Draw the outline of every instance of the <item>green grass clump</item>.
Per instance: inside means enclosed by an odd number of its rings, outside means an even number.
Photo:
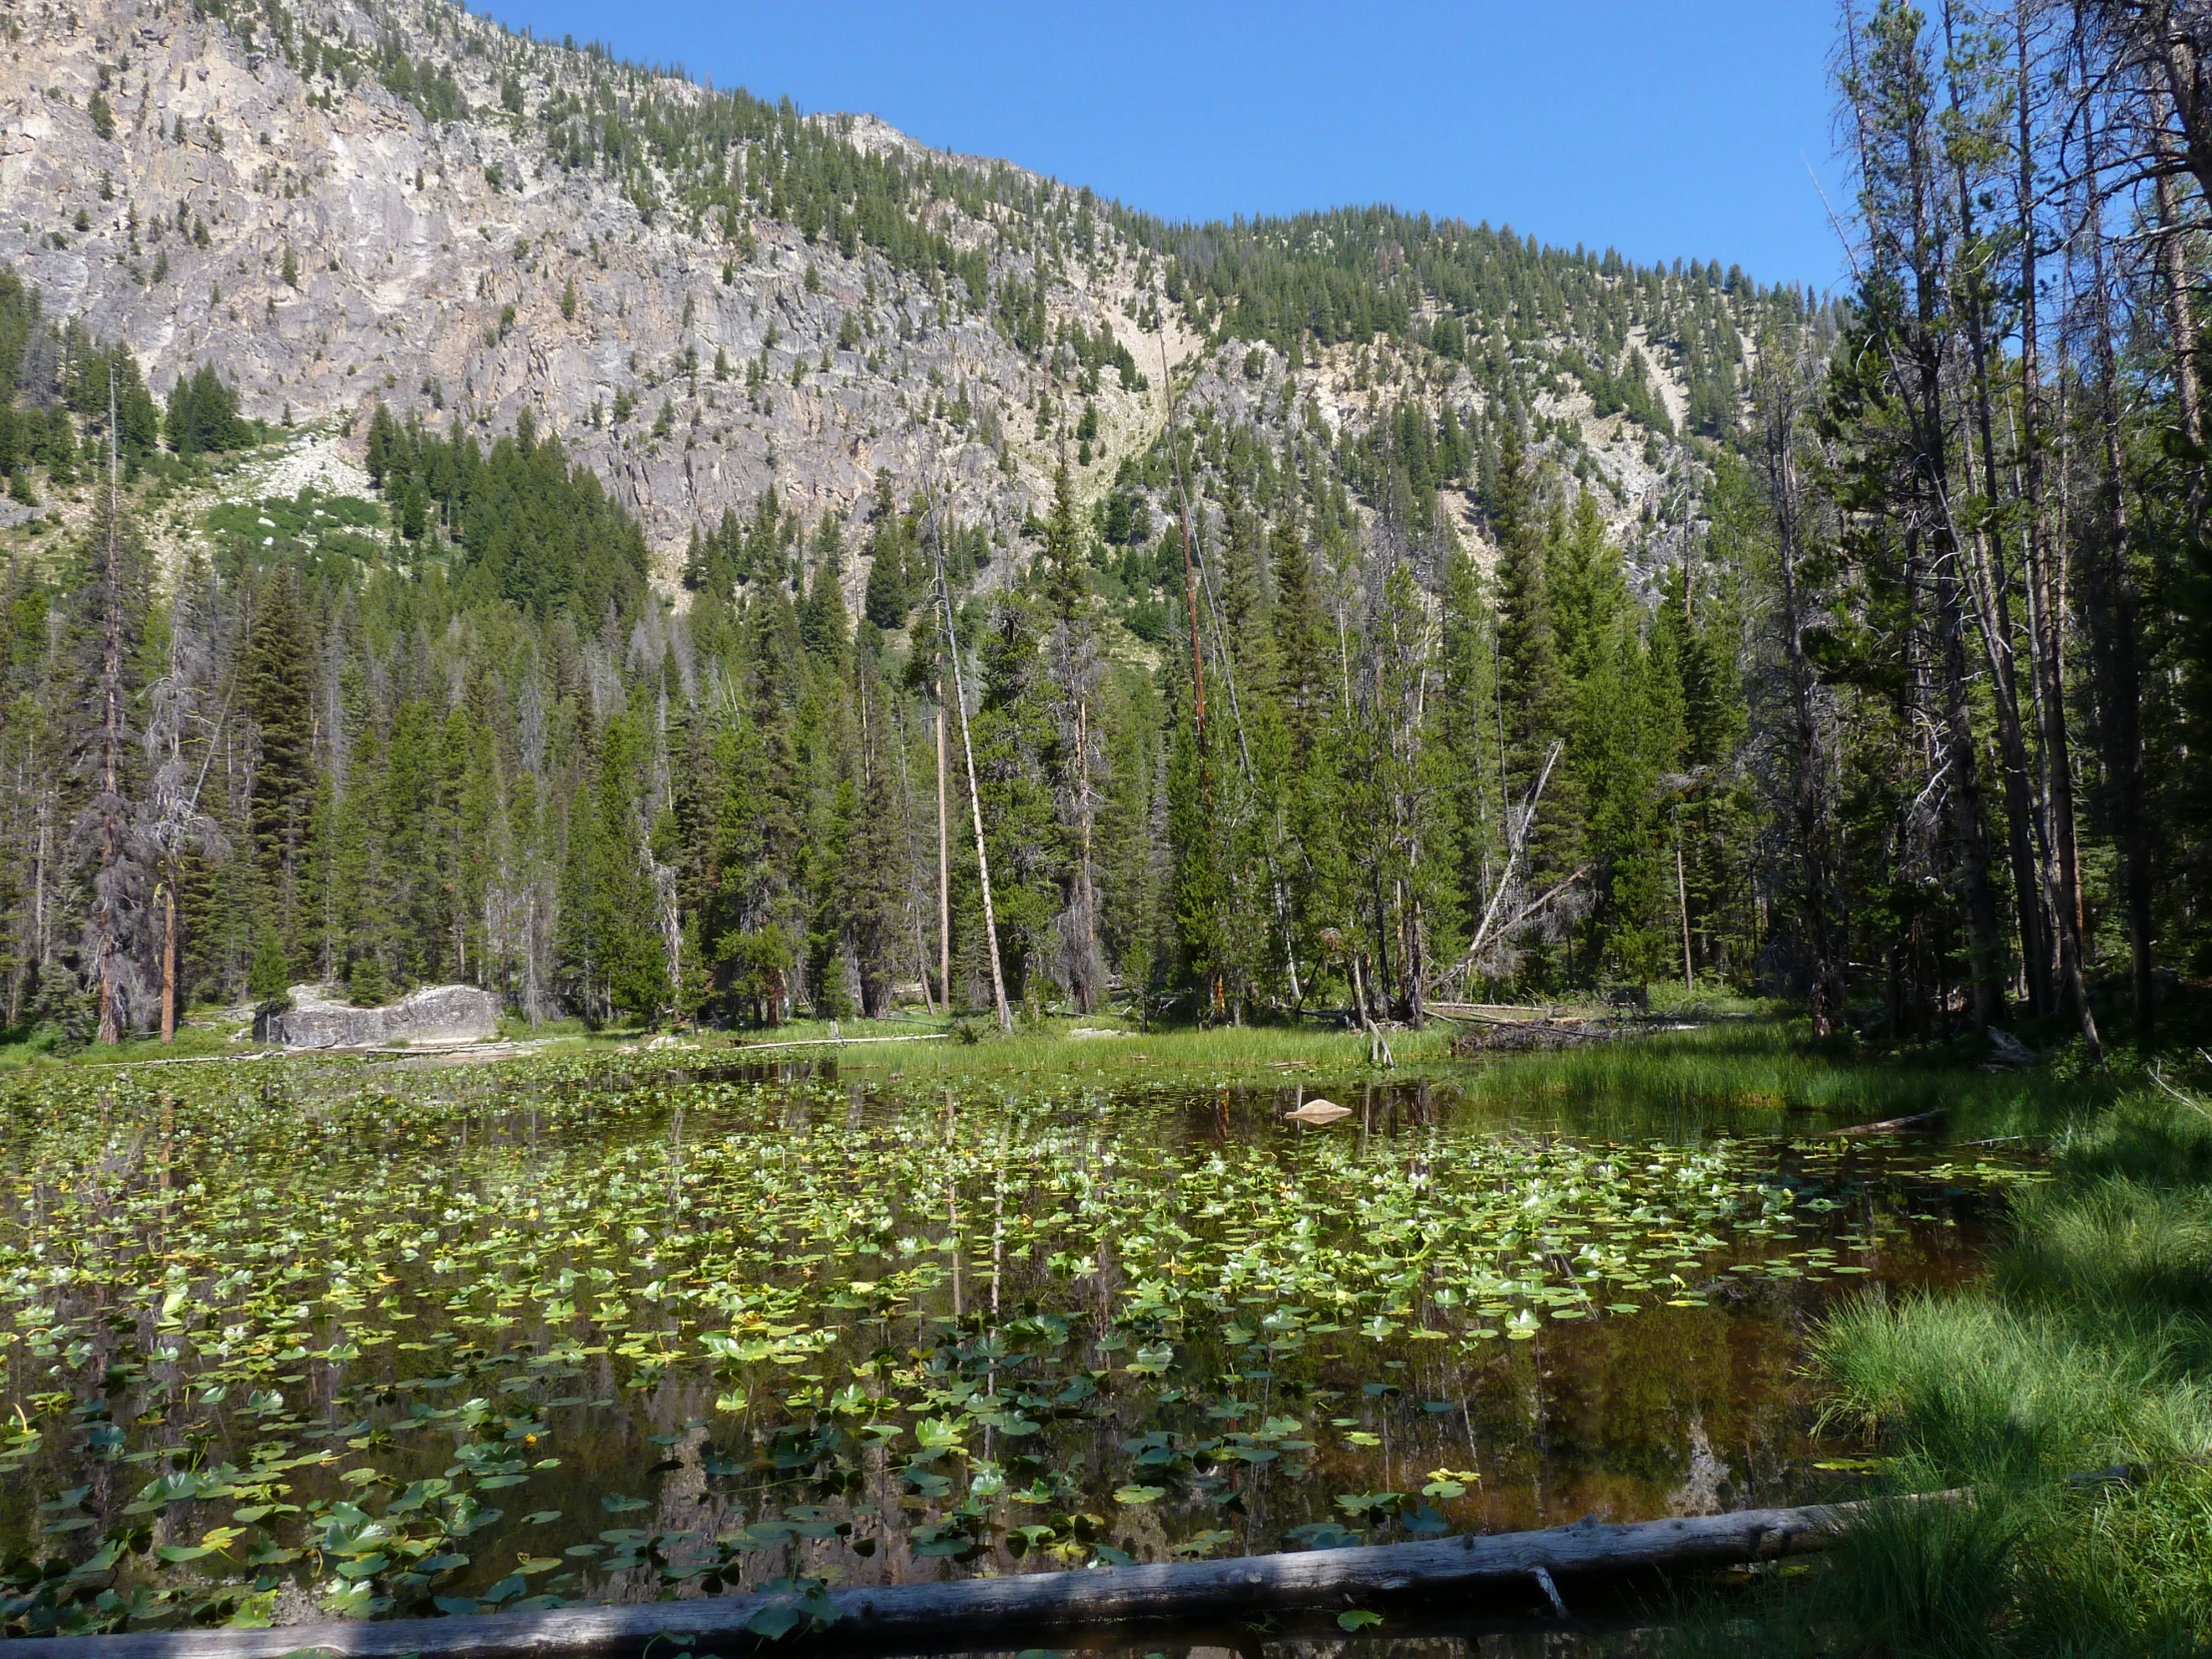
[[[2056,1180],[2018,1196],[2008,1238],[1985,1285],[1897,1302],[1861,1301],[1828,1323],[1815,1341],[1815,1368],[1828,1384],[1827,1419],[1892,1455],[1887,1484],[1897,1493],[1965,1492],[1963,1497],[1883,1500],[1856,1521],[1817,1569],[1684,1621],[1674,1651],[1838,1655],[2175,1655],[2212,1653],[2212,1111],[2156,1077],[2100,1113],[2080,1114],[2078,1101],[2041,1103],[2054,1124]],[[2083,1478],[2127,1466],[2127,1479]]]

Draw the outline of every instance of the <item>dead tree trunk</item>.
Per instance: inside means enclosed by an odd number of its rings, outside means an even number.
[[[1250,1619],[1303,1611],[1329,1613],[1385,1599],[1401,1605],[1492,1598],[1560,1607],[1581,1588],[1656,1573],[1708,1570],[1825,1549],[1862,1505],[1762,1509],[1619,1524],[1589,1520],[1546,1530],[1190,1562],[1027,1573],[833,1590],[811,1604],[792,1594],[731,1595],[625,1606],[601,1605],[480,1616],[360,1621],[260,1630],[216,1629],[83,1638],[20,1639],[10,1647],[24,1659],[277,1659],[305,1648],[354,1659],[639,1659],[653,1653],[743,1648],[760,1642],[750,1622],[788,1607],[799,1616],[779,1647],[843,1653],[912,1651],[914,1647],[1011,1648],[1053,1632],[1095,1632],[1103,1627]]]
[[[977,782],[960,669],[958,642],[942,558],[941,537],[936,531],[934,502],[930,514],[931,540],[936,582],[946,630],[946,649],[951,665],[954,701],[959,714],[964,764],[978,866],[979,883],[995,1011],[1001,1032],[1011,1033],[1012,1023],[1005,991]]]
[[[2043,755],[2044,886],[2056,938],[2059,974],[2092,1059],[2101,1058],[2101,1043],[2085,982],[2076,819],[2064,675],[2063,584],[2055,572],[2055,545],[2045,526],[2044,430],[2041,416],[2040,335],[2037,282],[2038,233],[2031,133],[2032,89],[2026,0],[2021,0],[2015,15],[2018,168],[2017,201],[2021,299],[2020,491],[2024,502],[2023,547],[2029,615],[2030,653]]]

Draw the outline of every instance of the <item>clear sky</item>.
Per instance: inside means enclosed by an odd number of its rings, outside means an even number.
[[[1763,280],[1838,281],[1844,262],[1809,165],[1840,212],[1849,205],[1837,164],[1826,66],[1837,19],[1829,0],[1465,0],[1455,4],[1124,0],[1119,4],[896,3],[892,0],[472,0],[471,8],[545,36],[603,40],[624,58],[685,66],[692,75],[820,111],[871,112],[929,145],[1006,159],[1170,219],[1205,219],[1374,202],[1512,228],[1562,246],[1616,247],[1636,261],[1718,257]]]

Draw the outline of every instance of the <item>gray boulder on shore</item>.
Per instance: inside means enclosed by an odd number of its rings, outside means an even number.
[[[415,1046],[468,1043],[491,1038],[497,1033],[498,1005],[492,994],[478,987],[454,984],[424,987],[389,1005],[361,1008],[323,996],[317,986],[293,986],[290,1006],[258,1011],[254,1025],[255,1040],[296,1049],[370,1047],[404,1042]]]

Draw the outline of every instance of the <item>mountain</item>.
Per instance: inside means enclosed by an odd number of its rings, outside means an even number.
[[[515,34],[443,1],[105,0],[8,15],[0,68],[0,1009],[7,1025],[77,1042],[314,979],[372,1001],[414,984],[470,980],[529,1017],[758,1020],[884,1009],[893,998],[1263,1018],[1327,1002],[1360,1019],[1418,1017],[1432,996],[1688,972],[1748,983],[1765,934],[1742,691],[1763,575],[1736,430],[1759,353],[1832,339],[1842,313],[1709,261],[1661,268],[1382,206],[1180,225],[1000,162],[934,152],[864,116],[820,116]]]
[[[1600,492],[1609,522],[1633,535],[1695,517],[1700,471],[1678,434],[1725,426],[1763,293],[1717,267],[1665,272],[1379,209],[1228,226],[1171,226],[1004,163],[933,152],[869,117],[812,115],[516,34],[441,0],[259,7],[106,0],[17,14],[0,68],[0,256],[37,286],[47,310],[133,349],[158,394],[205,362],[236,386],[246,415],[345,431],[357,464],[373,406],[486,435],[510,430],[527,410],[643,524],[662,580],[672,580],[694,529],[749,510],[770,484],[806,520],[855,507],[887,472],[900,499],[929,482],[1002,541],[1043,502],[1058,449],[1087,449],[1077,495],[1091,503],[1162,431],[1164,360],[1198,404],[1240,421],[1291,404],[1326,442],[1357,443],[1404,404],[1475,427],[1511,409]],[[1477,503],[1453,489],[1443,510],[1479,538]]]

